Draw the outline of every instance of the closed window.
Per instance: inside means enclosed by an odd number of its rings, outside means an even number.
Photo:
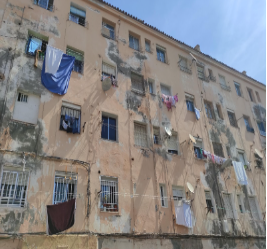
[[[113,40],[115,40],[115,29],[113,25],[106,23],[106,21],[102,21],[102,35]]]
[[[244,213],[243,202],[241,196],[242,195],[237,195],[237,199],[240,213]]]
[[[235,114],[234,112],[228,110],[227,112],[228,114],[230,125],[234,127],[237,127],[237,123],[236,119]]]
[[[25,207],[26,205],[26,200],[28,185],[29,175],[29,171],[23,171],[22,168],[12,167],[6,167],[4,166],[2,170],[1,179],[0,202],[0,206],[21,207]]]
[[[148,79],[148,83],[149,91],[150,94],[154,94],[155,93],[155,89],[153,88],[155,88],[155,84],[154,80],[150,79]]]
[[[105,114],[103,114],[102,117],[102,125],[101,138],[114,141],[117,141],[117,120],[114,116],[112,117],[109,116]]]
[[[129,46],[134,49],[138,51],[139,51],[139,39],[136,37],[130,34],[129,37]]]
[[[240,96],[241,96],[241,93],[240,84],[236,82],[234,82],[237,95]]]
[[[145,48],[146,52],[151,52],[151,44],[149,40],[145,40]]]
[[[258,102],[261,102],[260,96],[258,92],[256,90],[256,94]]]
[[[161,93],[168,96],[171,96],[171,91],[170,87],[163,84],[159,85],[161,86]]]
[[[181,187],[172,186],[174,187],[172,188],[173,194],[174,206],[178,206],[179,201],[183,199],[184,199],[185,195],[184,193],[184,189]]]
[[[231,195],[229,194],[224,193],[223,196],[224,206],[226,213],[227,218],[234,219],[234,214],[232,201],[231,199]]]
[[[132,72],[131,75],[131,81],[132,89],[141,93],[144,93],[145,91],[144,85],[144,81],[143,76],[141,76]]]
[[[40,97],[36,95],[25,93],[19,91],[16,100],[13,115],[13,119],[19,121],[32,124],[37,124],[38,116],[39,113]]]
[[[252,102],[255,102],[254,95],[253,96],[253,91],[251,89],[247,88],[249,97]]]
[[[260,133],[261,134],[259,135],[266,136],[265,123],[261,121],[257,121],[257,123]]]
[[[179,155],[178,154],[178,139],[177,134],[173,133],[172,136],[169,137],[167,141],[168,143],[168,153],[173,154]]]
[[[33,2],[34,4],[39,6],[50,11],[53,11],[54,8],[53,4],[54,0],[34,0]]]
[[[211,192],[209,191],[205,191],[206,205],[208,206],[206,207],[208,212],[213,213],[215,212],[212,201]]]
[[[248,132],[254,133],[254,130],[251,126],[250,118],[246,116],[242,117],[244,118],[244,123],[245,121],[246,128]]]
[[[77,186],[77,174],[75,174],[71,172],[56,172],[55,174],[54,191],[53,200],[53,204],[56,204],[65,202],[70,200],[76,198]]]
[[[61,113],[60,126],[60,130],[66,131],[67,133],[71,133],[75,134],[76,133],[80,133],[81,119],[81,107],[77,105],[73,104],[64,101],[62,102]]]
[[[204,101],[205,108],[206,114],[209,119],[215,119],[215,117],[212,103],[207,101]]]
[[[186,100],[187,110],[193,112],[195,112],[194,107],[194,96],[192,95],[186,94]]]
[[[166,63],[166,49],[159,46],[158,45],[156,49],[157,53],[157,60],[162,61],[160,62]]]
[[[29,31],[28,34],[28,40],[26,46],[26,53],[29,55],[35,56],[37,52],[38,54],[39,59],[43,60],[45,56],[46,52],[46,48],[48,43],[48,37],[46,37],[42,35],[32,31]]]
[[[160,137],[160,131],[159,127],[153,127],[153,136],[154,144],[160,144],[161,140]]]
[[[110,212],[118,212],[118,178],[108,177],[101,176],[101,183],[100,202],[100,209],[101,211]]]
[[[205,79],[204,68],[203,66],[199,65],[197,65],[197,68],[198,78],[204,80]]]
[[[260,213],[259,215],[257,204],[256,197],[248,197],[249,202],[251,211],[252,218],[255,220],[260,220]]]
[[[166,188],[164,184],[160,184],[160,195],[161,203],[162,207],[168,207],[168,202],[166,192]]]
[[[69,48],[67,48],[66,51],[67,54],[71,56],[75,57],[75,59],[73,67],[73,71],[77,72],[82,74],[83,72],[84,58],[84,54],[81,52],[77,52],[79,51]]]
[[[148,147],[147,136],[147,128],[145,124],[134,123],[134,131],[135,145],[143,147]]]
[[[216,107],[219,118],[223,120],[223,116],[221,106],[220,104],[216,104]]]
[[[202,148],[203,150],[203,143],[201,138],[194,137],[196,142],[196,144],[194,144],[194,149],[195,157],[200,158],[198,159],[203,159]]]
[[[224,155],[222,145],[220,143],[212,142],[214,151],[214,154],[220,157],[223,157],[224,159]]]
[[[70,9],[69,20],[78,24],[82,26],[85,26],[85,22],[86,14],[85,10],[83,10],[77,7],[71,6],[70,5]]]

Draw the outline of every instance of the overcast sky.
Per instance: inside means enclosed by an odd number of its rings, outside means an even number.
[[[242,72],[243,70],[247,71],[247,75],[265,84],[266,84],[266,0],[207,0],[203,1],[199,0],[170,0],[166,1],[152,0],[137,0],[133,1],[119,0],[106,0],[107,2],[143,20],[147,23],[183,42],[193,47],[199,43],[201,51],[222,62]]]

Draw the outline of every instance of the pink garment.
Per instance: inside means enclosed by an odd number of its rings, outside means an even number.
[[[214,155],[212,153],[211,158],[213,163],[215,163]]]
[[[168,96],[164,94],[162,94],[163,103],[167,104],[166,103],[166,101]]]
[[[175,95],[173,97],[176,102],[178,102],[178,97],[179,96]]]
[[[171,109],[172,109],[172,104],[171,100],[167,100],[166,103],[166,104],[168,111]]]

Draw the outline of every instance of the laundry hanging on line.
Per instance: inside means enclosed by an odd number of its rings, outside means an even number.
[[[241,162],[232,161],[236,176],[237,180],[240,185],[247,185],[247,177],[245,169],[243,163]]]
[[[193,227],[192,216],[190,204],[188,201],[184,200],[180,200],[177,206],[175,206],[176,222],[177,225],[181,225],[186,227],[191,228]]]
[[[49,45],[48,44],[46,50],[46,54],[45,59],[46,57],[45,64],[45,73],[54,74],[58,71],[60,63],[61,63],[62,57],[64,53],[63,52],[63,51],[53,47]]]
[[[175,108],[177,101],[178,103],[178,98],[177,94],[173,96],[169,96],[164,94],[162,94],[162,101],[165,105],[166,103],[166,106],[169,112],[169,110],[172,110],[173,105]]]
[[[80,115],[79,118],[73,117],[66,114],[65,115],[63,120],[62,118],[62,125],[63,129],[67,131],[67,133],[71,133],[75,134],[76,133],[80,133]]]

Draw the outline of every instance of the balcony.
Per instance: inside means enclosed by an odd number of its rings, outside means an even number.
[[[222,89],[223,89],[230,92],[231,91],[231,87],[220,83]]]

